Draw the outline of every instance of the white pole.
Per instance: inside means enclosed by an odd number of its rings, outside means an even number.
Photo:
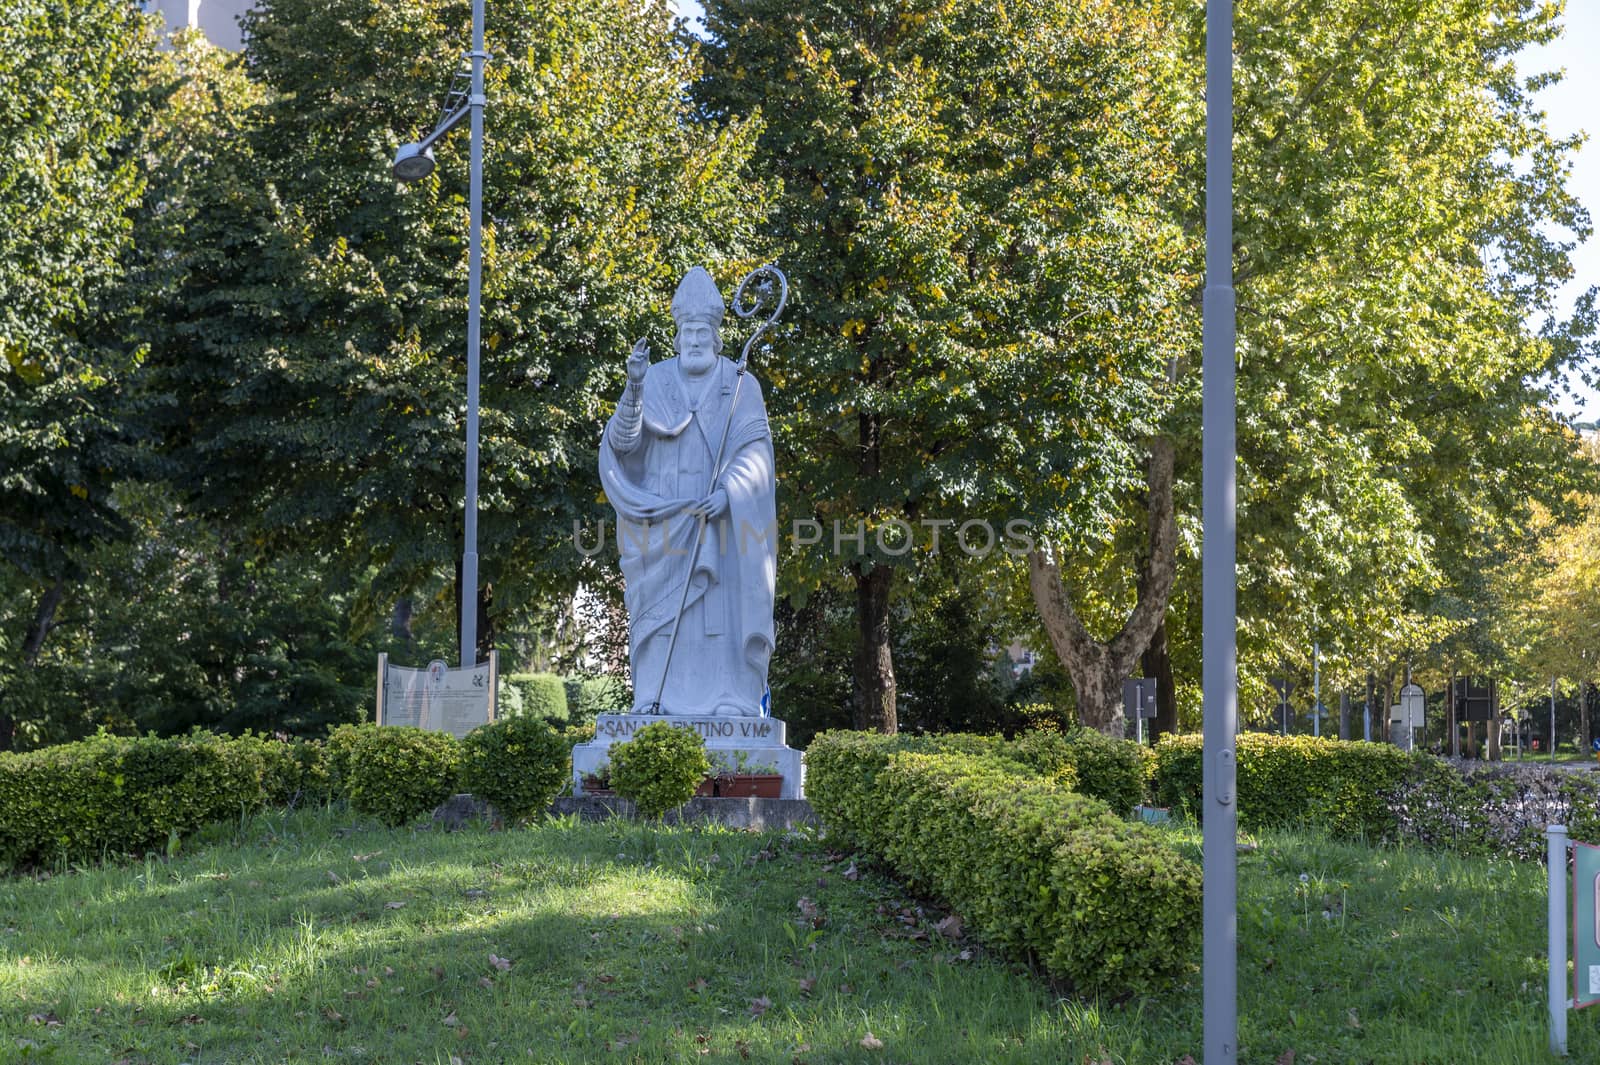
[[[1203,1065],[1235,1065],[1237,1058],[1237,836],[1235,738],[1237,734],[1236,403],[1236,329],[1232,263],[1233,195],[1232,0],[1207,0],[1206,107],[1206,266],[1203,302],[1202,416],[1203,546],[1202,552],[1203,796]]]
[[[1549,1048],[1552,1054],[1565,1057],[1567,1053],[1567,888],[1567,864],[1568,834],[1565,826],[1549,825],[1546,831],[1548,846],[1547,860],[1548,882],[1548,961]]]

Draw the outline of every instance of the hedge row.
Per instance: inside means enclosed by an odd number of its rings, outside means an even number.
[[[1321,825],[1339,837],[1393,838],[1397,826],[1389,797],[1431,759],[1424,754],[1410,755],[1390,745],[1300,736],[1287,737],[1261,733],[1244,733],[1236,739],[1236,800],[1240,825],[1248,830],[1309,824]],[[1168,735],[1158,740],[1151,786],[1156,803],[1197,816],[1201,809],[1203,762],[1200,735]]]
[[[24,753],[0,754],[0,869],[24,864],[95,858],[107,853],[134,853],[164,845],[174,834],[181,836],[208,823],[301,798],[326,799],[332,784],[320,744],[287,744],[257,736],[229,739],[198,731],[178,738],[123,737],[102,733],[81,742]]]
[[[403,727],[341,726],[325,741],[282,742],[258,736],[227,738],[199,731],[175,738],[113,736],[103,733],[86,740],[25,753],[0,753],[0,869],[149,851],[212,822],[294,802],[347,798],[354,809],[396,826],[422,815],[462,787],[495,805],[508,818],[524,817],[542,811],[563,787],[570,771],[569,743],[539,718],[510,718],[479,727],[458,743],[450,734]]]
[[[1126,822],[1100,801],[1069,791],[1019,761],[1003,741],[972,737],[879,737],[861,733],[829,732],[819,735],[807,751],[809,798],[829,830],[882,857],[911,883],[955,905],[970,926],[989,941],[1036,956],[1048,970],[1082,990],[1117,994],[1144,991],[1183,973],[1199,944],[1201,871],[1142,826]]]

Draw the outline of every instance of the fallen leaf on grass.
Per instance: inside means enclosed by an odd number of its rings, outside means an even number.
[[[1197,1065],[1192,1055],[1185,1054],[1184,1057],[1175,1062],[1174,1065]]]
[[[509,971],[512,966],[511,960],[500,957],[491,952],[489,955],[489,961],[492,967],[500,971]]]
[[[816,918],[820,914],[820,909],[812,900],[807,897],[801,897],[796,904],[798,909],[805,918],[810,919]]]
[[[324,1007],[321,1012],[322,1016],[327,1020],[333,1023],[344,1023],[344,1017],[337,1011],[330,1007]]]
[[[766,996],[761,996],[750,1001],[749,1011],[753,1017],[761,1017],[772,1005],[770,998]]]
[[[1097,1059],[1090,1055],[1085,1055],[1083,1061],[1083,1065],[1113,1065],[1111,1058],[1102,1047],[1098,1052],[1099,1058]]]
[[[800,991],[807,996],[813,991],[817,981],[816,978],[807,977],[809,978],[801,978],[798,982]]]
[[[630,1045],[638,1043],[640,1037],[636,1034],[631,1034],[620,1037],[608,1045],[612,1051],[621,1051]]]
[[[481,988],[488,989],[492,989],[495,985],[493,980],[488,977],[479,977],[478,984]]]
[[[27,1019],[30,1023],[41,1024],[49,1028],[61,1027],[62,1023],[53,1012],[30,1014]]]
[[[442,1019],[441,1024],[448,1027],[454,1027],[459,1023],[457,1013],[453,1011]]]
[[[363,854],[358,854],[352,855],[352,859],[358,863],[363,863],[382,854],[382,850]]]
[[[697,978],[689,985],[689,989],[697,994],[705,992],[709,986],[708,982],[702,978]]]
[[[395,975],[395,971],[393,968],[386,965],[383,970],[384,976],[391,977]]]
[[[1354,1029],[1359,1029],[1362,1027],[1356,1008],[1349,1008],[1347,1011],[1347,1017],[1346,1022],[1348,1026]]]
[[[861,1040],[859,1045],[870,1050],[879,1050],[884,1047],[884,1043],[869,1030]]]
[[[327,871],[327,877],[332,884],[337,885],[343,882],[341,877],[339,877],[335,872],[331,871]]]

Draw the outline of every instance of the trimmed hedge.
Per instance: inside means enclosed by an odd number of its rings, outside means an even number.
[[[567,687],[558,675],[547,673],[520,673],[506,675],[503,679],[501,713],[502,717],[527,716],[540,718],[557,724],[566,722],[569,717]]]
[[[1392,745],[1246,732],[1236,738],[1237,804],[1240,826],[1250,829],[1308,824],[1321,825],[1340,837],[1392,838],[1397,827],[1388,797],[1424,765],[1437,761],[1424,754],[1409,755]],[[1153,788],[1157,803],[1199,816],[1203,775],[1202,738],[1196,735],[1175,736],[1167,734],[1157,742]]]
[[[1165,983],[1187,970],[1199,944],[1201,879],[1199,867],[1162,843],[1148,828],[1121,820],[1100,801],[1068,791],[999,751],[917,753],[860,733],[828,732],[817,737],[807,751],[809,798],[830,832],[847,837],[882,858],[911,883],[951,903],[978,934],[995,943],[1036,956],[1051,973],[1088,992],[1137,993]],[[915,745],[937,746],[956,737],[905,737]],[[977,737],[964,737],[954,745],[976,747]]]
[[[102,733],[85,740],[25,753],[0,753],[0,868],[141,852],[163,847],[174,833],[180,837],[212,821],[240,816],[267,805],[326,795],[321,750],[317,744],[284,743],[254,735],[233,739],[199,731],[180,737],[123,737]]]
[[[450,733],[398,726],[385,726],[378,728],[360,730],[348,760],[348,794],[352,806],[356,811],[375,817],[391,827],[399,827],[447,800],[457,790],[461,761],[461,747]]]
[[[1012,745],[1016,757],[1037,771],[1078,792],[1103,801],[1118,814],[1128,815],[1145,797],[1145,772],[1140,745],[1135,742],[1112,738],[1092,729],[1077,728],[1065,734],[1053,731],[1032,731],[1019,736]]]
[[[499,720],[476,727],[462,740],[462,787],[477,797],[492,803],[506,818],[514,820],[542,813],[566,783],[570,767],[569,747],[561,735],[540,718],[524,716]]]
[[[620,677],[602,674],[590,676],[569,676],[564,679],[570,721],[577,723],[592,722],[598,714],[627,712],[630,708],[629,687]]]

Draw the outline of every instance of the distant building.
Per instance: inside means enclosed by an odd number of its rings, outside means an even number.
[[[253,4],[253,0],[145,0],[145,10],[161,14],[172,31],[188,28],[199,28],[211,42],[219,47],[237,51],[243,47],[243,36],[239,22],[240,18]]]

